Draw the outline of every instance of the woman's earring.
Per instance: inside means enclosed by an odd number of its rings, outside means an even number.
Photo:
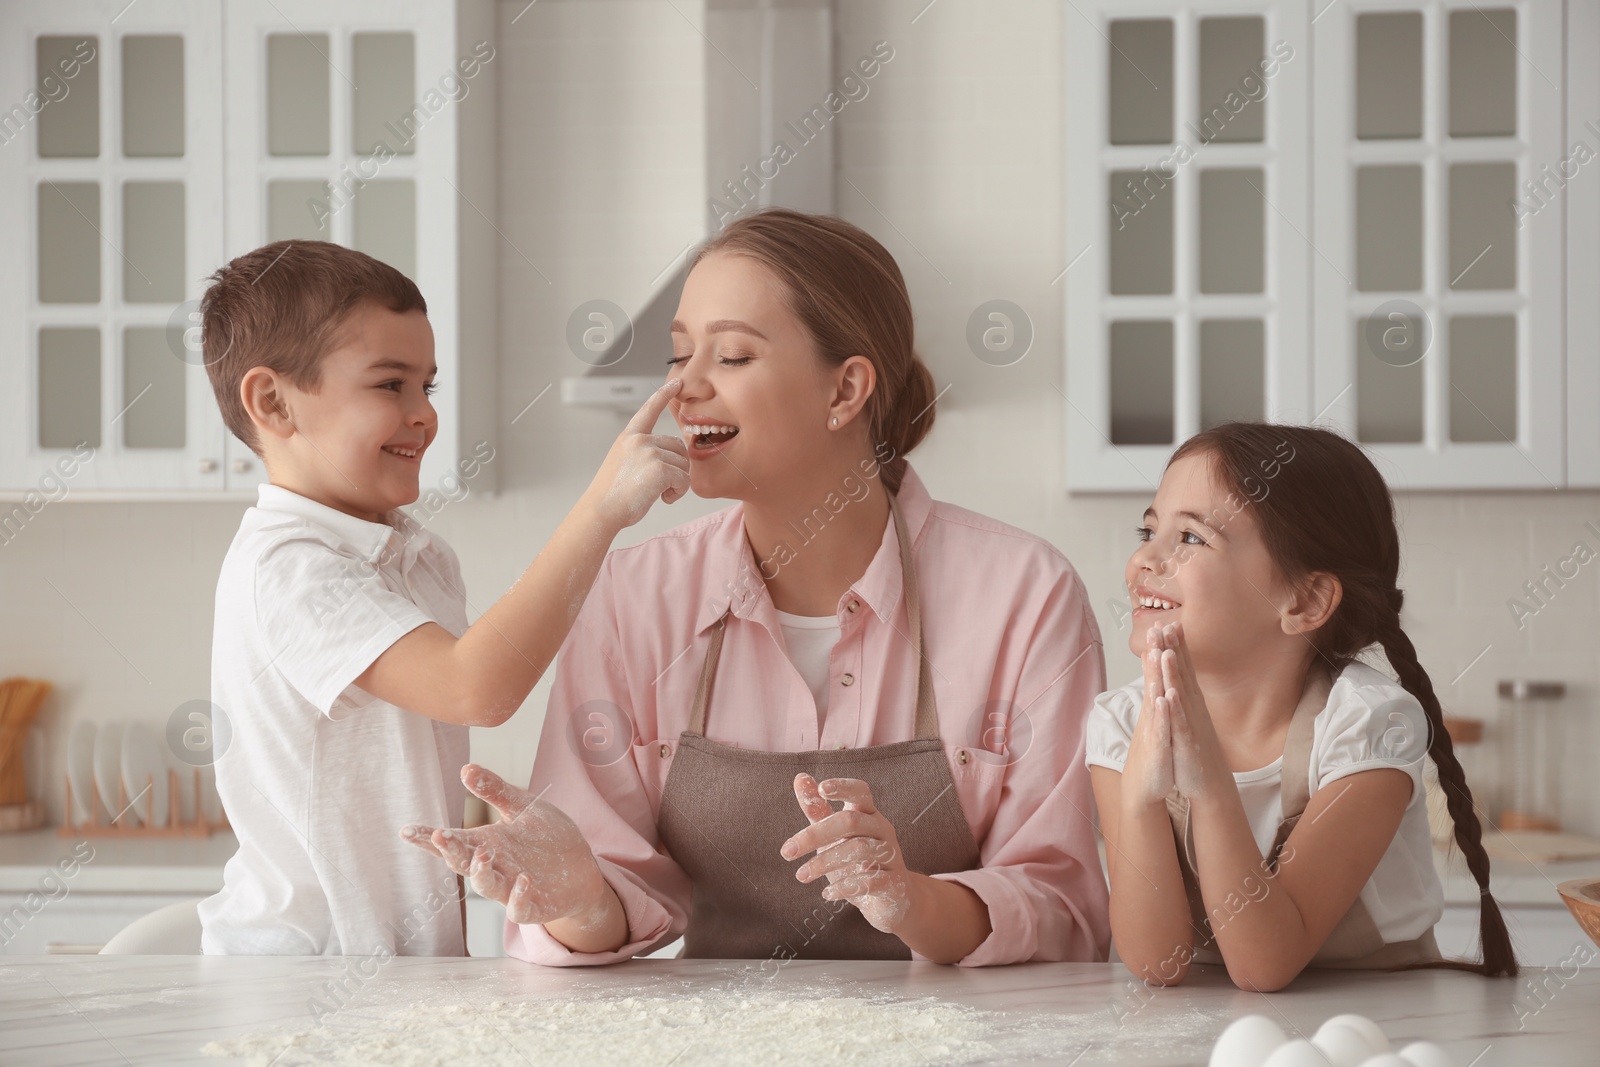
[[[836,428],[838,425],[838,417],[834,416],[832,419],[832,426]]]

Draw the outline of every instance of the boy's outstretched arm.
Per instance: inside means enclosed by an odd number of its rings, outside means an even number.
[[[458,639],[435,622],[416,627],[389,647],[355,680],[361,688],[386,701],[435,720],[469,726],[499,726],[516,711],[555,656],[579,612],[612,540],[620,530],[637,522],[658,498],[670,504],[688,492],[689,476],[685,442],[678,436],[653,434],[653,426],[682,381],[675,377],[653,393],[618,437],[587,490],[519,580]]]

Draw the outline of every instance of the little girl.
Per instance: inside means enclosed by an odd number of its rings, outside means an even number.
[[[1142,657],[1143,679],[1097,697],[1088,729],[1087,756],[1107,847],[1113,937],[1124,964],[1152,984],[1178,984],[1192,962],[1223,963],[1239,988],[1269,992],[1283,988],[1308,965],[1334,967],[1458,966],[1488,975],[1515,975],[1517,966],[1504,922],[1489,889],[1489,866],[1471,796],[1441,720],[1441,705],[1400,623],[1399,546],[1391,498],[1381,475],[1358,447],[1334,433],[1310,427],[1232,423],[1203,432],[1177,449],[1147,512],[1124,577],[1134,606],[1130,648]],[[1482,964],[1442,962],[1432,933],[1444,903],[1433,862],[1422,776],[1424,756],[1436,763],[1461,852],[1480,888]],[[1356,657],[1380,645],[1400,684]]]

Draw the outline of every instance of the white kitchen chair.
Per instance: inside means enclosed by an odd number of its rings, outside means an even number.
[[[196,899],[167,905],[135,920],[112,937],[100,950],[100,954],[178,955],[200,954],[202,928],[198,916]]]

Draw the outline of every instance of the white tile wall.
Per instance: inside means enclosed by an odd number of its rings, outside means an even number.
[[[1078,18],[1057,0],[846,0],[838,4],[836,59],[842,68],[887,39],[896,56],[839,119],[837,211],[876,235],[900,260],[918,309],[919,347],[943,389],[935,432],[912,458],[935,495],[1038,533],[1064,549],[1085,580],[1105,634],[1110,677],[1123,681],[1137,670],[1116,605],[1142,497],[1067,497],[1062,488],[1062,219],[1062,21]],[[500,9],[501,175],[500,496],[452,503],[432,524],[461,555],[475,616],[517,577],[585,484],[623,420],[609,413],[560,406],[555,387],[511,426],[510,422],[549,382],[578,370],[561,337],[567,315],[579,302],[600,296],[631,307],[699,230],[704,213],[703,134],[698,103],[705,55],[697,4],[639,0],[505,0]],[[162,727],[177,704],[206,695],[213,581],[241,511],[237,505],[66,504],[51,505],[0,553],[0,671],[55,678],[62,692],[52,706],[52,799],[59,815],[63,739],[76,718],[130,715]],[[1519,631],[1506,602],[1581,540],[1600,551],[1600,538],[1582,524],[1600,520],[1600,493],[1403,494],[1397,502],[1406,548],[1407,627],[1449,710],[1493,718],[1498,677],[1564,678],[1572,688],[1565,812],[1571,827],[1600,834],[1600,787],[1596,783],[1600,559],[1588,565]],[[1010,368],[989,367],[969,354],[964,339],[967,315],[981,300],[1011,299],[1029,312],[1037,334],[1031,354]],[[528,775],[547,690],[542,684],[510,725],[476,735],[477,757],[515,778]],[[627,544],[717,507],[694,498],[655,512],[623,538]]]

